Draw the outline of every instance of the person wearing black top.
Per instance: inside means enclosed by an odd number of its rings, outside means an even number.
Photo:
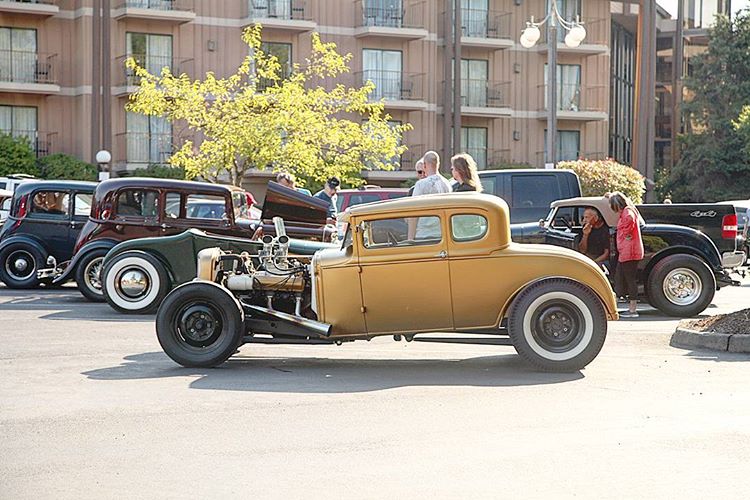
[[[582,238],[578,248],[580,252],[586,255],[597,263],[602,264],[608,262],[610,252],[609,229],[596,209],[592,207],[585,207],[583,218],[584,224]]]
[[[469,154],[463,153],[451,157],[451,170],[453,178],[456,182],[452,187],[453,192],[481,192],[482,188],[475,161]]]

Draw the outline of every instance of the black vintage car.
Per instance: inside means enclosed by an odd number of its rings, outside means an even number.
[[[656,210],[656,206],[642,205],[645,224],[640,227],[646,256],[638,264],[638,281],[641,298],[664,313],[675,317],[691,317],[705,310],[714,298],[715,291],[724,286],[740,284],[729,277],[725,264],[735,252],[727,250],[723,256],[716,243],[703,232],[688,226],[689,221],[683,221],[683,225],[653,222],[650,217],[661,220],[673,212],[680,213],[683,208],[665,205],[661,213]],[[581,221],[584,209],[590,206],[596,208],[602,216],[610,231],[610,260],[607,266],[612,280],[617,263],[616,246],[616,227],[618,215],[609,208],[608,199],[601,197],[567,199],[553,202],[547,219],[537,224],[519,224],[511,227],[513,241],[524,243],[543,243],[577,249],[581,238],[582,228]],[[722,218],[700,218],[705,232],[721,234]],[[724,231],[728,249],[735,247],[736,225],[733,230]]]
[[[9,215],[0,232],[0,280],[10,288],[33,288],[50,281],[38,278],[37,272],[45,266],[48,260],[65,261],[72,257],[75,242],[90,213],[95,183],[74,181],[36,181],[23,183],[16,188],[12,201]]]

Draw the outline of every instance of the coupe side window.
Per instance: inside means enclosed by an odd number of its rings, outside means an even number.
[[[454,215],[451,218],[451,227],[452,237],[454,241],[463,242],[479,240],[486,235],[488,227],[488,223],[486,218],[480,215],[466,214]]]
[[[30,214],[38,218],[51,219],[65,219],[69,211],[69,194],[65,192],[55,191],[39,191],[33,196],[31,205]]]
[[[128,189],[119,193],[117,197],[117,219],[132,219],[136,218],[147,219],[156,219],[158,211],[158,192],[154,191],[144,190]]]
[[[417,223],[416,236],[413,240],[408,239],[408,231],[410,218],[397,218],[368,221],[363,223],[363,229],[364,247],[370,249],[377,248],[398,247],[435,244],[442,240],[440,218],[436,216],[424,216],[411,219]]]
[[[165,197],[164,218],[169,219],[176,219],[180,217],[181,201],[181,194],[174,192],[168,192]]]
[[[85,193],[76,193],[74,200],[74,216],[83,216],[88,217],[91,211],[93,195]]]

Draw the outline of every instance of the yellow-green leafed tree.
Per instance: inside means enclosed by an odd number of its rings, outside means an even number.
[[[323,43],[317,34],[312,34],[312,52],[303,64],[294,64],[290,75],[283,77],[279,60],[261,49],[261,26],[246,29],[242,37],[251,50],[234,75],[220,80],[210,71],[203,80],[192,80],[186,75],[173,75],[167,67],[158,75],[152,75],[132,58],[125,63],[140,79],[140,85],[126,106],[127,111],[162,117],[184,126],[203,140],[187,141],[169,160],[172,166],[184,168],[187,178],[202,177],[212,181],[226,174],[234,185],[240,185],[244,173],[253,168],[292,172],[303,185],[306,181],[318,184],[334,174],[350,185],[361,185],[360,170],[365,169],[394,169],[395,159],[407,149],[401,145],[402,134],[410,125],[391,126],[380,102],[371,102],[369,96],[375,87],[370,81],[360,88],[351,88],[335,82],[348,71],[351,54],[339,55],[334,43]]]

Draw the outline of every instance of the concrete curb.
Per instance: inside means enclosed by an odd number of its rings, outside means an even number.
[[[750,353],[750,334],[730,334],[710,332],[700,332],[678,327],[672,336],[670,342],[670,346],[681,348],[698,348],[738,353]]]

